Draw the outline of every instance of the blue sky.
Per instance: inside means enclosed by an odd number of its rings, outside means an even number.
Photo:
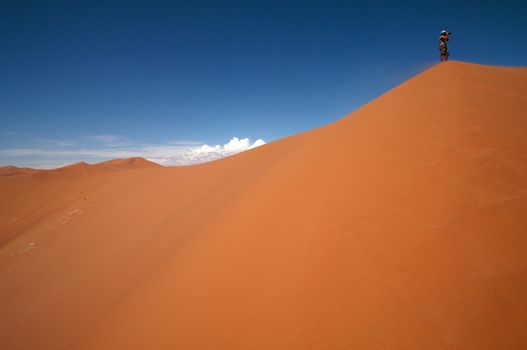
[[[134,154],[160,159],[166,151],[166,162],[178,163],[179,157],[206,145],[221,156],[227,154],[227,149],[241,150],[251,147],[258,138],[267,142],[335,121],[438,61],[437,37],[441,28],[453,31],[450,47],[452,59],[497,65],[527,65],[527,1],[477,1],[408,2],[368,1],[106,1],[79,2],[71,1],[3,1],[0,16],[0,165],[48,167],[84,160],[90,162]]]

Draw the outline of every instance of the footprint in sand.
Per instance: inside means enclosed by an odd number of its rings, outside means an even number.
[[[30,242],[26,244],[26,246],[18,250],[18,253],[21,254],[29,251],[35,248],[36,244],[35,242]]]

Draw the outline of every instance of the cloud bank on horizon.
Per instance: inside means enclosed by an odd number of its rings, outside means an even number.
[[[261,138],[251,143],[249,138],[240,139],[237,137],[233,137],[230,141],[222,146],[218,145],[212,146],[205,144],[195,148],[192,148],[186,153],[182,157],[178,157],[158,160],[157,162],[161,164],[180,165],[202,163],[245,151],[265,144],[265,143]]]
[[[233,137],[223,145],[210,145],[202,142],[192,141],[170,141],[163,144],[152,144],[133,141],[126,138],[114,135],[97,135],[87,136],[78,140],[56,140],[40,138],[28,135],[9,132],[5,134],[13,138],[17,138],[19,142],[23,141],[24,147],[0,147],[0,166],[11,165],[44,169],[50,169],[81,161],[92,163],[118,158],[141,157],[165,166],[175,165],[180,166],[197,164],[211,161],[252,149],[265,144],[265,140],[259,139],[252,141],[248,138]]]
[[[207,162],[245,151],[265,144],[265,142],[261,139],[251,142],[249,138],[243,138],[233,137],[231,140],[222,146],[220,145],[209,146],[208,144],[203,144],[198,147],[185,148],[184,152],[179,152],[178,146],[175,146],[176,153],[171,152],[172,149],[165,149],[165,153],[163,149],[149,148],[153,155],[143,157],[162,165],[189,165]]]

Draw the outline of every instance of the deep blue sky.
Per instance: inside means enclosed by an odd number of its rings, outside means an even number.
[[[441,28],[453,31],[450,47],[453,59],[496,65],[527,65],[527,1],[435,1],[431,2],[379,1],[114,1],[14,1],[1,1],[0,27],[0,149],[27,147],[29,136],[54,140],[69,140],[94,135],[114,135],[146,144],[160,144],[176,140],[189,140],[221,145],[234,136],[270,141],[334,121],[438,61],[437,37]]]

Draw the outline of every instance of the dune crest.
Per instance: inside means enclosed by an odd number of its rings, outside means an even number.
[[[36,175],[40,178],[44,178],[73,175],[87,175],[96,173],[100,170],[121,170],[138,169],[154,167],[161,167],[161,165],[147,160],[141,157],[130,157],[132,158],[120,159],[115,159],[92,164],[87,163],[83,161],[57,168],[48,170],[11,166],[6,166],[0,167],[0,177],[15,176],[15,177]]]
[[[0,320],[0,347],[8,349],[410,349],[527,349],[527,254],[527,136],[527,68],[493,67],[451,61],[434,67],[404,83],[337,122],[210,163],[186,167],[149,166],[131,171],[101,171],[104,166],[127,167],[144,161],[111,161],[103,165],[73,165],[74,169],[96,168],[98,173],[40,181],[3,177],[0,185],[0,309],[4,315]]]
[[[95,164],[98,167],[103,168],[126,169],[148,168],[151,167],[161,167],[161,165],[145,159],[141,157],[130,157],[132,158],[120,159],[116,159],[102,162]]]

